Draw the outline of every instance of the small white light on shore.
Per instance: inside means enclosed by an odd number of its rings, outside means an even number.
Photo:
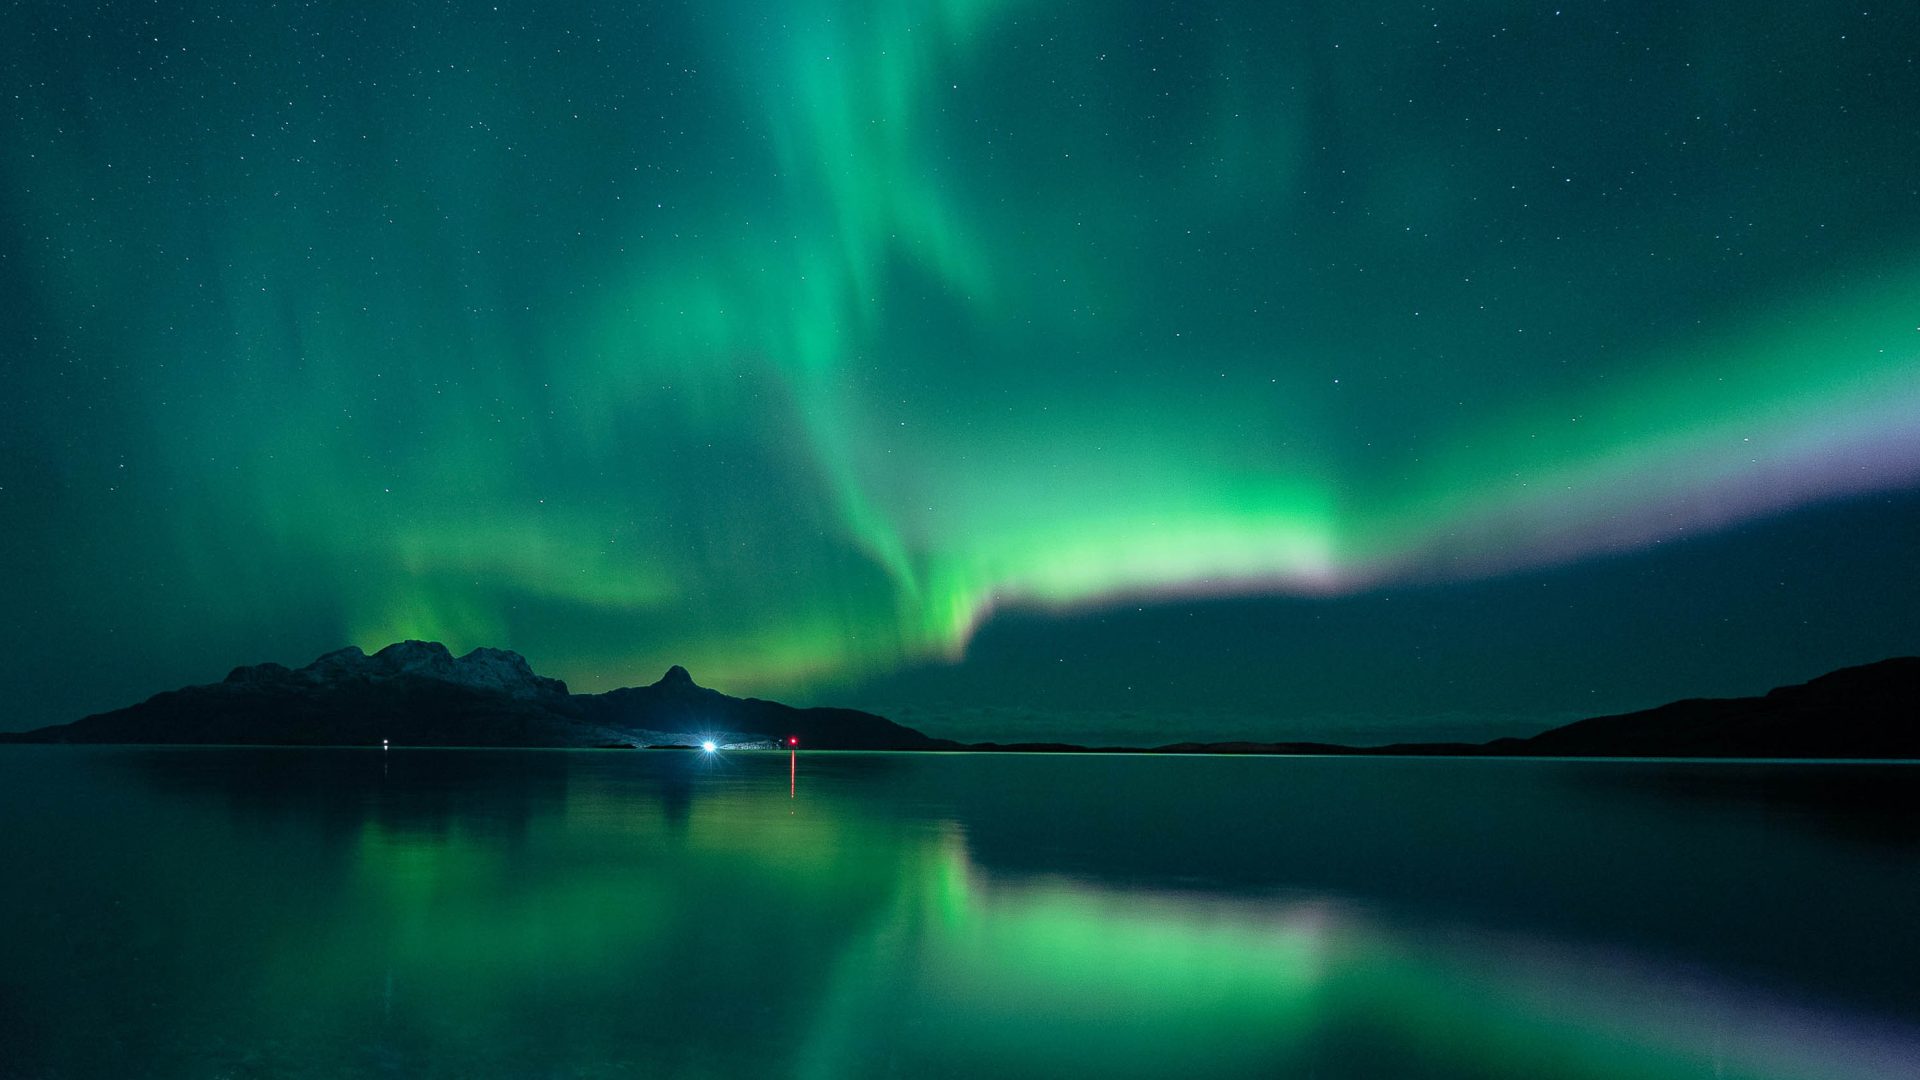
[[[711,753],[717,750],[716,742],[710,741],[705,741],[701,744],[703,751]]]

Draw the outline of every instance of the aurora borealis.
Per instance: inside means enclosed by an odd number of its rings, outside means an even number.
[[[1920,12],[1820,3],[1161,4],[964,0],[291,6],[188,1],[163,5],[29,3],[0,18],[0,375],[0,570],[9,581],[5,728],[56,722],[247,663],[414,637],[514,649],[583,690],[650,681],[673,662],[727,691],[875,707],[958,736],[1485,734],[1692,693],[1748,692],[1920,646],[1920,118]]]

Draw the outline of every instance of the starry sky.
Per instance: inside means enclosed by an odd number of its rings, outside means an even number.
[[[579,691],[650,682],[671,662],[729,693],[862,706],[953,738],[1483,738],[1696,694],[1747,693],[1920,646],[1920,8],[1823,2],[1364,3],[907,0],[363,4],[31,1],[0,16],[0,647],[0,729],[60,722],[251,663],[412,637],[516,649]]]

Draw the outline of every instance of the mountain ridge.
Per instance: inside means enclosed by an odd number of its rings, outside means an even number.
[[[575,695],[562,680],[537,675],[522,655],[506,650],[479,648],[457,657],[441,643],[407,640],[368,654],[355,645],[324,654],[300,669],[269,662],[235,668],[220,682],[164,691],[134,705],[27,732],[0,735],[0,742],[41,742],[314,745],[396,745],[502,747],[588,747],[696,743],[773,746],[791,739],[818,749],[936,749],[957,747],[876,715],[848,709],[798,708],[754,698],[735,698],[696,684],[685,668],[675,665],[654,685]]]
[[[300,669],[269,663],[236,667],[220,682],[161,692],[132,706],[26,732],[0,734],[0,742],[360,745],[511,747],[618,747],[714,743],[736,747],[802,746],[813,749],[962,750],[985,752],[1058,752],[1469,756],[1920,759],[1920,657],[1905,656],[1849,667],[1752,697],[1684,699],[1640,711],[1583,719],[1525,738],[1503,738],[1484,743],[1412,743],[1358,746],[1311,742],[1184,742],[1152,747],[1092,747],[1067,743],[966,744],[934,737],[871,713],[838,708],[798,708],[757,698],[736,698],[697,684],[685,667],[674,665],[655,683],[590,694],[573,694],[562,680],[537,675],[522,655],[481,647],[456,657],[441,643],[409,640],[367,654],[354,645],[324,654]]]
[[[1643,710],[1577,720],[1526,738],[1502,738],[1483,743],[1409,743],[1364,747],[1317,743],[1183,743],[1154,748],[1158,752],[1268,754],[1349,754],[1453,756],[1593,757],[1920,760],[1920,656],[1903,656],[1834,670],[1799,684],[1784,685],[1752,697],[1684,699]]]

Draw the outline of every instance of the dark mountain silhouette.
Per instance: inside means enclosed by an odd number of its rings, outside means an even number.
[[[1872,758],[1920,759],[1920,657],[1897,657],[1871,664],[1841,669],[1800,684],[1776,688],[1759,697],[1684,700],[1638,712],[1580,720],[1526,739],[1495,740],[1480,751],[1554,756]]]
[[[677,664],[653,685],[573,695],[562,681],[535,675],[525,659],[513,652],[481,648],[457,658],[439,643],[410,641],[389,646],[370,656],[353,647],[330,653],[297,670],[270,663],[235,669],[223,682],[157,694],[141,704],[34,731],[0,735],[0,742],[376,745],[385,739],[402,746],[550,747],[684,746],[710,740],[733,746],[776,746],[791,738],[810,749],[976,750],[998,752],[1082,752],[1260,754],[1409,754],[1418,755],[1920,759],[1920,657],[1901,657],[1840,670],[1757,697],[1685,700],[1638,712],[1583,720],[1527,738],[1498,739],[1485,744],[1429,743],[1357,747],[1321,743],[1189,742],[1152,748],[1090,747],[1062,743],[964,744],[931,737],[868,712],[831,708],[798,709],[771,701],[735,698],[699,685]]]
[[[575,695],[574,700],[586,721],[608,731],[644,731],[693,734],[716,731],[777,741],[797,737],[800,746],[817,749],[958,749],[961,744],[933,738],[879,716],[856,710],[826,707],[799,709],[767,700],[734,698],[695,684],[685,668],[675,665],[653,685],[618,689],[595,695]]]
[[[0,739],[19,742],[310,745],[378,745],[383,739],[404,746],[544,747],[634,746],[695,743],[709,739],[728,745],[773,745],[795,737],[803,747],[818,749],[935,749],[956,747],[872,714],[847,709],[801,709],[758,699],[738,699],[696,685],[685,669],[675,665],[657,684],[597,694],[570,694],[564,682],[535,674],[522,656],[505,650],[478,649],[457,658],[440,643],[407,640],[367,655],[355,646],[330,653],[297,670],[270,663],[235,669],[223,682],[160,693],[140,704]]]
[[[1481,756],[1920,759],[1920,657],[1899,657],[1823,675],[1803,684],[1777,688],[1759,697],[1685,700],[1634,713],[1586,719],[1527,738],[1507,738],[1485,743],[1422,743],[1359,747],[1323,743],[1263,742],[1187,742],[1151,748],[1085,747],[1067,744],[976,744],[971,750],[1007,752],[1128,752],[1233,754],[1361,754],[1443,756]]]
[[[1786,757],[1859,757],[1866,759],[1920,759],[1920,657],[1895,657],[1857,667],[1847,667],[1794,686],[1781,686],[1756,698],[1695,698],[1634,713],[1578,721],[1528,738],[1497,738],[1492,742],[1408,742],[1387,746],[1340,746],[1323,742],[1179,742],[1151,749],[1030,742],[1023,744],[973,744],[972,749],[1002,753],[1400,753],[1433,757]]]

